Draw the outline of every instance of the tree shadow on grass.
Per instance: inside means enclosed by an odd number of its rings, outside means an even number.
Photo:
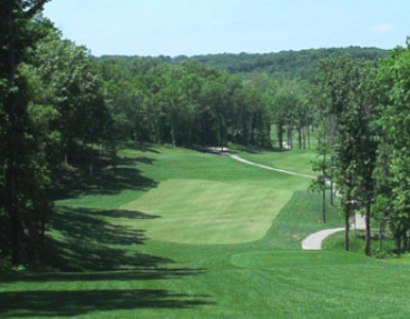
[[[193,269],[187,268],[173,268],[157,267],[155,268],[148,268],[146,269],[140,268],[133,270],[111,271],[78,272],[42,272],[34,273],[30,272],[24,273],[10,273],[0,275],[0,282],[3,284],[13,283],[21,281],[38,283],[51,282],[78,282],[76,281],[89,282],[128,281],[126,282],[144,280],[161,280],[178,279],[189,276],[195,276],[204,274],[205,270],[202,268]]]
[[[162,217],[159,215],[147,214],[139,211],[129,210],[120,209],[112,210],[102,210],[104,211],[97,209],[89,209],[88,208],[87,213],[93,216],[105,217],[114,218],[138,219],[154,219]]]
[[[141,172],[137,167],[140,164],[153,165],[156,160],[148,157],[125,157],[117,160],[115,167],[110,160],[100,159],[96,162],[91,176],[88,166],[73,168],[64,168],[60,173],[54,189],[52,195],[53,200],[57,200],[75,197],[83,194],[92,195],[114,195],[119,193],[124,190],[130,189],[135,190],[147,190],[156,187],[158,183],[150,178],[143,176]]]
[[[9,318],[16,317],[20,317],[42,316],[46,317],[65,316],[75,316],[105,311],[134,310],[151,308],[160,309],[172,308],[177,309],[185,309],[212,304],[208,295],[192,295],[176,293],[162,289],[124,289],[119,290],[81,290],[73,291],[49,290],[45,291],[39,290],[32,291],[0,292],[0,316]]]
[[[204,274],[205,270],[168,266],[174,263],[172,259],[140,253],[135,250],[139,245],[143,245],[146,240],[145,231],[115,224],[111,218],[128,218],[135,219],[160,218],[160,216],[145,214],[141,212],[115,211],[98,211],[94,209],[59,207],[52,218],[51,223],[54,233],[54,237],[49,237],[47,255],[48,263],[54,271],[35,273],[30,272],[0,275],[0,281],[3,285],[0,295],[0,318],[29,317],[50,317],[90,315],[96,312],[109,311],[137,311],[141,309],[186,309],[214,304],[209,295],[186,294],[164,289],[128,289],[134,285],[139,287],[138,280],[175,280],[188,276],[196,276]],[[20,283],[47,283],[48,290],[4,291],[5,287]],[[114,282],[109,289],[102,289],[108,280]],[[72,287],[71,282],[75,285],[75,291],[64,287]],[[113,284],[119,289],[112,289]]]
[[[54,235],[47,238],[46,247],[43,260],[49,268],[60,271],[105,271],[120,270],[153,269],[158,268],[160,264],[171,264],[175,262],[168,258],[144,254],[137,251],[139,245],[143,245],[146,240],[145,230],[138,229],[125,225],[116,224],[103,217],[116,216],[131,216],[131,218],[160,218],[160,216],[134,212],[110,211],[80,208],[58,207],[49,223]]]

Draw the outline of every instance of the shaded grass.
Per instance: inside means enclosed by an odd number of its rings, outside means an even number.
[[[3,283],[0,294],[0,313],[4,318],[23,317],[43,317],[57,316],[61,317],[126,318],[140,317],[146,318],[313,318],[332,317],[336,318],[357,317],[365,317],[390,318],[393,313],[395,318],[406,318],[410,312],[407,296],[410,274],[409,267],[391,265],[353,254],[342,253],[286,251],[278,252],[264,252],[233,253],[225,259],[218,256],[214,259],[209,255],[207,271],[197,276],[184,276],[173,278],[142,280],[138,277],[132,278],[132,272],[112,274],[113,278],[107,280],[111,275],[90,278],[89,274],[77,275],[73,281],[69,278],[41,275],[35,282],[21,278],[7,284],[7,292]],[[191,252],[198,253],[195,247]]]
[[[350,232],[350,251],[363,254],[365,251],[365,232],[361,230],[351,231]],[[330,251],[344,251],[344,232],[340,232],[328,237],[323,243],[323,249]],[[384,238],[382,242],[383,250],[387,255],[392,254],[395,249],[395,244],[393,240],[389,238]],[[371,243],[373,255],[374,254],[378,255],[379,246],[379,242],[378,233],[373,232]],[[380,257],[384,257],[381,254]]]
[[[53,216],[51,223],[53,231],[53,237],[48,240],[48,248],[44,258],[49,266],[60,271],[78,271],[117,270],[154,267],[162,263],[172,263],[170,259],[134,252],[131,248],[142,244],[146,241],[145,230],[132,228],[128,226],[109,222],[113,218],[126,218],[130,220],[138,219],[159,218],[155,215],[149,215],[138,212],[122,211],[99,211],[81,208],[59,207]]]
[[[116,311],[120,309],[123,313],[127,310],[131,310],[135,311],[139,309],[150,308],[186,309],[211,304],[207,300],[208,296],[204,295],[193,295],[178,293],[174,293],[165,289],[109,289],[89,290],[85,289],[80,291],[42,290],[21,291],[12,293],[4,293],[0,292],[0,315],[7,317],[29,317],[33,316],[44,317],[56,316],[61,317],[70,317],[92,313],[97,311],[103,314],[109,311]],[[6,304],[7,310],[4,309]]]
[[[57,186],[53,191],[52,197],[56,200],[61,200],[67,198],[78,197],[85,194],[92,195],[116,195],[124,190],[129,189],[144,191],[156,186],[156,182],[148,177],[143,175],[138,167],[138,164],[153,165],[155,160],[141,153],[138,157],[119,157],[116,161],[115,167],[111,161],[103,157],[97,160],[94,165],[93,173],[91,176],[88,168],[80,167],[75,168],[71,166],[61,168],[59,179],[56,182]]]

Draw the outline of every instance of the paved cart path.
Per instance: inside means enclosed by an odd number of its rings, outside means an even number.
[[[314,233],[305,238],[302,242],[302,250],[321,250],[323,241],[329,236],[334,234],[338,232],[344,231],[346,229],[343,227],[327,229],[325,229]],[[364,217],[357,213],[356,212],[355,218],[355,222],[351,225],[351,229],[360,230],[365,230],[365,221]]]
[[[235,155],[228,153],[224,153],[223,155],[227,156],[234,160],[238,161],[245,164],[273,171],[289,175],[312,179],[316,178],[315,176],[311,175],[303,174],[287,170],[276,168],[269,166],[261,164],[256,163],[245,159],[237,155]]]
[[[302,250],[321,250],[323,241],[328,237],[338,232],[344,231],[346,229],[344,227],[335,228],[325,229],[314,233],[305,238],[302,242]],[[269,166],[253,162],[245,159],[237,155],[232,154],[228,152],[219,152],[215,151],[215,153],[230,157],[232,159],[248,165],[281,173],[289,175],[312,179],[316,177],[312,175],[303,174],[287,170],[276,168]],[[351,225],[351,229],[360,230],[365,230],[365,218],[356,212],[354,223]]]

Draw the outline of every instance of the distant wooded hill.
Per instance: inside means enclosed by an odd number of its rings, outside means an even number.
[[[347,54],[351,55],[355,58],[370,60],[376,60],[385,58],[388,54],[388,50],[376,48],[349,47],[347,48],[331,48],[313,49],[297,51],[283,51],[275,53],[253,54],[247,53],[233,54],[229,53],[200,55],[190,57],[186,56],[178,56],[174,58],[166,56],[158,56],[159,60],[166,63],[179,63],[188,60],[197,62],[207,66],[221,70],[225,70],[234,74],[260,72],[267,73],[276,77],[291,78],[312,79],[317,72],[320,60],[343,54]],[[130,59],[133,57],[124,57],[117,56],[117,58]],[[107,58],[107,56],[103,56],[102,59]]]
[[[297,77],[305,79],[311,79],[317,71],[320,60],[343,54],[349,54],[356,58],[362,58],[368,60],[375,60],[385,58],[390,51],[376,48],[347,47],[347,48],[314,49],[297,51],[283,51],[276,53],[254,54],[243,53],[237,54],[218,54],[200,55],[191,57],[181,56],[175,58],[163,57],[159,58],[165,62],[178,62],[186,60],[191,60],[212,67],[222,70],[226,70],[231,73],[241,73],[264,72],[281,77],[289,78],[293,78]]]

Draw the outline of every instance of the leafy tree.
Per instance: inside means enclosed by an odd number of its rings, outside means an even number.
[[[373,123],[376,112],[376,102],[373,97],[372,87],[373,67],[365,63],[359,63],[347,55],[340,58],[323,62],[321,72],[321,90],[323,102],[320,116],[325,117],[329,115],[328,135],[332,137],[336,134],[334,141],[336,141],[334,169],[336,171],[337,183],[341,196],[341,201],[345,218],[345,249],[349,250],[349,237],[350,219],[353,215],[355,207],[364,207],[366,224],[366,255],[371,253],[370,228],[371,208],[374,198],[374,181],[373,176],[376,164],[376,152],[377,148],[376,133]],[[332,118],[338,121],[335,127]]]
[[[225,145],[230,141],[245,144],[270,146],[270,118],[267,111],[265,95],[255,89],[245,85],[239,78],[232,76],[225,72],[220,72],[189,61],[178,64],[164,64],[161,59],[145,58],[136,58],[128,60],[110,58],[100,60],[100,71],[105,80],[104,92],[111,110],[115,110],[113,117],[115,127],[122,127],[122,139],[133,139],[137,136],[140,143],[147,142],[169,143],[180,146],[209,145]],[[116,72],[123,72],[124,76],[118,76]],[[124,125],[115,125],[116,120]]]
[[[76,46],[68,40],[62,40],[58,31],[51,29],[46,39],[38,44],[35,52],[36,62],[34,66],[39,74],[47,91],[43,103],[54,106],[59,115],[53,123],[61,134],[62,151],[65,155],[65,161],[67,164],[69,152],[73,152],[77,142],[84,144],[102,142],[109,116],[101,90],[101,82],[98,77],[98,73],[94,62],[85,48]]]
[[[327,217],[326,190],[329,189],[328,181],[329,173],[329,161],[328,157],[330,145],[329,144],[329,138],[326,123],[326,118],[323,118],[321,124],[318,135],[318,144],[317,151],[319,158],[315,161],[313,161],[313,170],[319,173],[316,180],[313,180],[310,186],[310,190],[321,192],[322,194],[322,219],[323,223],[326,223]]]
[[[379,172],[378,177],[379,193],[377,202],[380,209],[385,212],[389,211],[390,226],[397,244],[397,249],[399,254],[409,248],[410,214],[410,185],[408,176],[410,169],[410,98],[409,94],[410,84],[409,72],[410,68],[410,42],[408,39],[406,48],[397,48],[382,64],[379,73],[382,89],[385,93],[385,98],[382,105],[380,122],[382,143],[382,147],[379,151]]]
[[[44,197],[47,172],[41,171],[44,166],[41,160],[37,155],[37,150],[33,138],[33,127],[28,113],[29,95],[27,81],[18,69],[23,63],[29,59],[29,48],[35,44],[37,36],[32,24],[33,17],[39,12],[46,1],[42,0],[3,0],[0,9],[0,111],[2,120],[0,134],[0,142],[1,192],[5,197],[1,202],[4,206],[4,218],[7,225],[7,244],[3,245],[5,252],[11,254],[13,264],[17,265],[23,262],[28,254],[36,258],[38,248],[35,242],[38,234],[37,216],[48,202]]]

